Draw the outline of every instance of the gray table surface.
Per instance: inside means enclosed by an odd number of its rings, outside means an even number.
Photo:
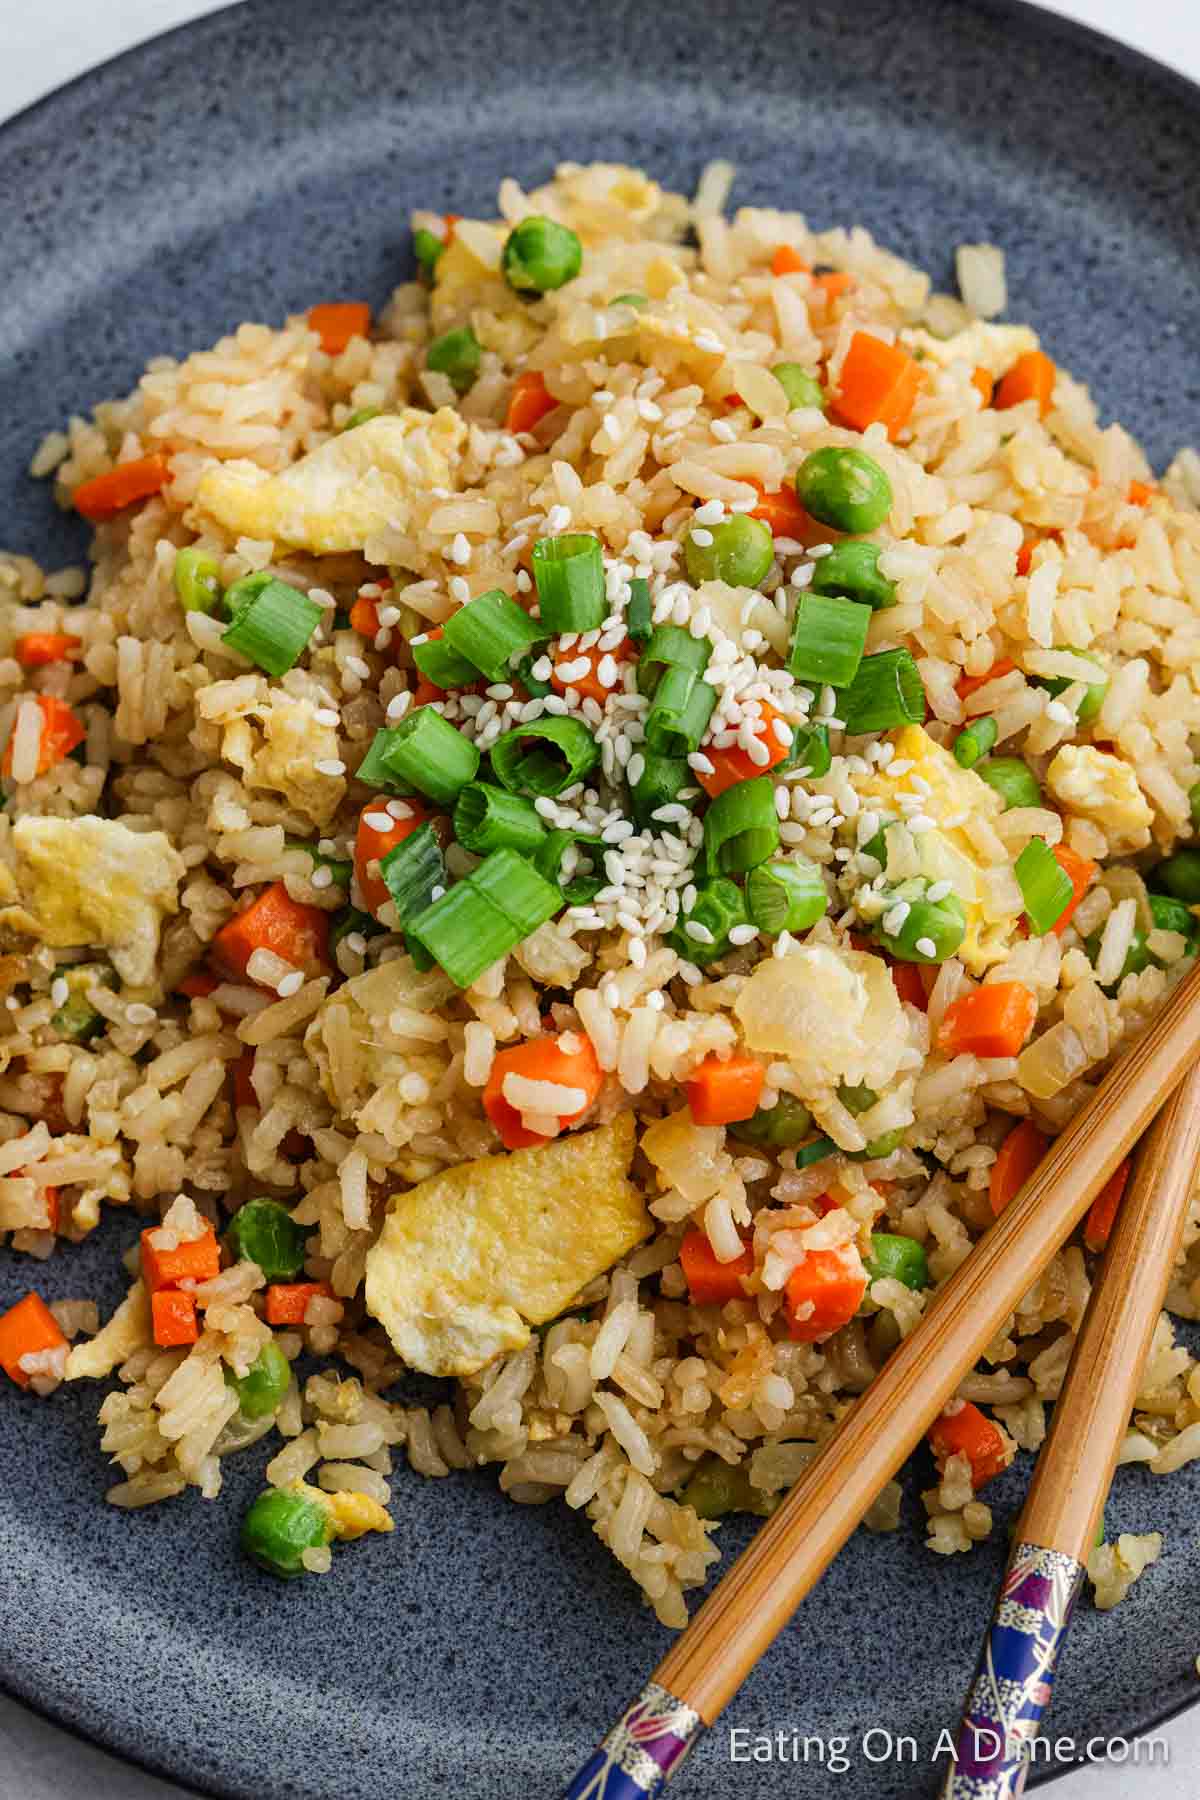
[[[0,0],[0,35],[5,53],[0,61],[0,119],[6,118],[50,90],[125,48],[174,25],[217,9],[223,0],[99,0],[43,0],[39,6],[18,8],[17,0]],[[184,1790],[102,1753],[0,1695],[0,1800],[129,1800],[183,1800]],[[1054,1800],[1120,1800],[1136,1792],[1137,1800],[1194,1800],[1200,1789],[1200,1707],[1163,1729],[1153,1764],[1113,1763],[1085,1767],[1053,1785]],[[1200,7],[1195,0],[1108,0],[1045,0],[1052,10],[1093,25],[1200,80]]]

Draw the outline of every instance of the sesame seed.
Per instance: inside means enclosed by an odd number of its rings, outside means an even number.
[[[727,420],[715,419],[710,424],[710,434],[721,442],[730,443],[736,441],[736,430]]]
[[[528,572],[523,569],[518,569],[516,577],[516,584],[519,592],[524,593],[528,593],[531,589],[532,585],[532,580]]]
[[[887,935],[894,937],[900,932],[908,918],[911,908],[909,903],[902,901],[893,906],[883,917],[882,921],[883,929]]]
[[[645,770],[645,759],[641,751],[630,755],[626,768],[627,779],[631,787],[636,787],[641,780]]]
[[[69,987],[67,982],[64,978],[58,977],[52,983],[50,989],[50,998],[55,1007],[61,1007],[65,1005],[69,997]]]
[[[953,883],[947,879],[929,885],[926,896],[930,902],[938,902],[948,897],[953,892]]]
[[[401,614],[401,609],[389,604],[377,609],[377,614],[380,625],[385,628],[392,628],[400,622]]]
[[[613,823],[605,827],[601,835],[601,841],[606,844],[621,844],[634,835],[635,828],[632,822],[623,819],[619,819]]]
[[[341,776],[345,771],[345,764],[339,758],[317,759],[312,766],[320,773],[332,777]]]
[[[712,946],[714,942],[713,934],[700,922],[689,918],[685,923],[684,928],[686,935],[695,941],[703,945]]]
[[[332,871],[327,867],[319,866],[314,869],[310,878],[311,885],[318,890],[332,885],[333,880]]]
[[[743,946],[755,940],[758,935],[758,928],[751,924],[746,923],[731,927],[728,933],[730,942],[736,946]]]
[[[412,808],[404,799],[394,798],[386,801],[386,810],[391,819],[404,820],[412,817]]]
[[[385,832],[390,830],[392,826],[392,817],[386,812],[372,812],[362,814],[362,822],[370,829],[380,832]]]
[[[325,726],[336,727],[340,722],[340,715],[336,710],[328,708],[316,709],[313,720],[318,724]]]
[[[468,582],[462,576],[452,576],[447,585],[451,598],[464,605],[470,598],[470,588]]]
[[[280,998],[286,998],[297,992],[302,987],[304,980],[303,973],[297,969],[280,978],[275,990]]]
[[[702,752],[698,751],[688,755],[687,760],[688,766],[700,774],[714,774],[715,766],[711,759]]]
[[[915,943],[915,948],[921,955],[931,959],[936,958],[936,945],[927,935],[917,939]]]
[[[386,717],[393,722],[399,720],[408,709],[412,699],[412,694],[406,691],[396,695],[389,702],[386,709]]]
[[[569,508],[561,504],[553,505],[546,517],[546,527],[549,533],[558,533],[564,531],[571,522],[572,515]]]
[[[419,1105],[427,1100],[431,1091],[429,1083],[424,1077],[414,1071],[402,1076],[398,1086],[400,1097],[406,1104]]]
[[[430,890],[430,897],[431,901],[435,901],[443,897],[447,891],[444,885],[436,884]]]
[[[687,986],[692,987],[700,984],[703,979],[701,971],[696,965],[686,960],[681,960],[678,969],[678,974],[680,978]]]
[[[701,547],[708,547],[712,545],[713,541],[712,533],[702,527],[694,527],[691,533],[691,541]]]
[[[470,561],[471,553],[471,547],[463,532],[458,532],[453,539],[449,551],[449,558],[461,566],[465,566]]]
[[[352,931],[347,933],[344,941],[349,949],[358,956],[366,953],[366,939],[360,932]]]
[[[647,951],[644,939],[639,936],[632,936],[629,943],[628,951],[632,967],[641,968],[645,966]]]
[[[152,1007],[140,1002],[135,1002],[127,1005],[125,1015],[128,1023],[135,1026],[148,1025],[155,1021],[155,1013]]]

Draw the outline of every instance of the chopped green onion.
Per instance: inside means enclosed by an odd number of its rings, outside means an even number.
[[[718,1455],[712,1454],[702,1459],[678,1493],[679,1504],[692,1508],[702,1520],[722,1519],[731,1513],[751,1513],[766,1517],[776,1509],[779,1499],[752,1485],[747,1464],[730,1466]]]
[[[825,1136],[819,1136],[809,1142],[798,1146],[795,1151],[795,1167],[798,1171],[823,1161],[837,1153],[837,1147],[831,1139]]]
[[[390,742],[384,753],[384,765],[388,771],[440,805],[451,805],[464,785],[474,779],[479,766],[480,754],[476,746],[430,706],[423,706],[407,715],[390,733]]]
[[[735,875],[751,869],[770,858],[780,846],[780,832],[774,797],[774,784],[770,777],[762,776],[745,780],[726,790],[712,801],[704,820],[706,864],[709,874]]]
[[[1016,807],[1035,807],[1040,805],[1042,796],[1039,784],[1026,763],[1018,757],[989,758],[978,765],[975,773],[1003,798],[1005,811]]]
[[[929,1285],[929,1274],[926,1254],[921,1242],[908,1236],[888,1233],[873,1233],[871,1237],[871,1253],[864,1263],[871,1282],[882,1279],[896,1279],[914,1291],[921,1291]]]
[[[369,405],[357,409],[346,419],[340,429],[343,433],[355,429],[381,414],[382,410],[379,406]]]
[[[1187,905],[1173,896],[1152,893],[1147,896],[1154,928],[1173,931],[1188,938],[1197,932],[1197,920]]]
[[[995,745],[998,733],[996,721],[990,716],[983,716],[975,719],[960,732],[954,743],[954,757],[959,766],[965,769],[972,769]]]
[[[1087,684],[1075,716],[1079,724],[1091,723],[1099,713],[1110,686],[1110,679],[1106,669],[1092,653],[1067,645],[1065,652],[1088,662],[1096,669],[1098,678],[1094,683]],[[1078,683],[1066,677],[1031,677],[1034,684],[1056,697]]]
[[[533,855],[534,866],[545,879],[558,885],[567,904],[571,906],[587,905],[607,883],[607,877],[603,870],[602,859],[604,847],[601,839],[585,836],[572,830],[558,828],[548,833]],[[572,845],[580,847],[591,856],[591,868],[563,877],[561,872],[563,859]]]
[[[116,990],[117,982],[114,971],[106,964],[75,965],[59,978],[66,980],[69,997],[51,1014],[50,1025],[58,1033],[79,1043],[88,1043],[105,1029],[107,1021],[88,998],[89,992],[98,986]]]
[[[785,361],[772,366],[771,371],[785,392],[789,409],[814,408],[824,412],[827,406],[827,396],[816,376],[799,363]]]
[[[419,228],[413,232],[413,248],[415,257],[422,272],[427,276],[432,276],[436,264],[447,248],[445,241],[426,228]]]
[[[648,642],[639,659],[637,670],[637,683],[640,694],[653,698],[664,674],[672,667],[679,667],[701,676],[706,670],[711,657],[712,647],[710,640],[704,637],[695,637],[684,628],[671,624],[661,624],[653,628]]]
[[[734,587],[757,588],[769,572],[774,556],[772,532],[768,524],[747,514],[736,514],[710,527],[693,527],[684,543],[685,562],[689,580],[696,586],[707,580],[720,580]],[[708,542],[698,541],[697,531],[702,531]]]
[[[679,757],[695,752],[716,704],[717,691],[692,671],[676,665],[667,669],[658,683],[644,726],[646,748],[664,756]]]
[[[463,394],[472,386],[478,374],[483,349],[472,328],[468,325],[448,332],[434,341],[429,347],[426,361],[428,369],[447,375],[457,393]]]
[[[941,900],[915,899],[908,904],[908,911],[903,923],[893,935],[885,930],[882,919],[874,926],[875,934],[881,946],[897,960],[926,964],[942,963],[958,951],[966,934],[966,913],[957,895],[950,894]]]
[[[541,874],[530,861],[510,849],[503,848],[492,851],[467,879],[478,893],[497,907],[520,932],[520,941],[562,908],[563,900],[559,889]]]
[[[453,824],[455,837],[468,850],[476,854],[484,854],[498,848],[506,848],[533,855],[547,835],[546,827],[531,802],[503,788],[482,782],[472,782],[462,789],[455,805]]]
[[[394,744],[396,733],[395,729],[382,728],[377,731],[367,752],[356,771],[356,779],[368,786],[399,796],[411,796],[415,790],[411,784],[399,778],[388,765],[386,760]]]
[[[630,595],[626,610],[626,628],[629,636],[637,645],[644,645],[649,640],[652,629],[652,604],[648,580],[638,577],[630,581]]]
[[[600,752],[592,733],[580,720],[560,716],[545,717],[502,734],[491,746],[492,767],[499,781],[511,791],[537,797],[557,795],[587,774],[599,760]]]
[[[915,661],[908,649],[897,649],[864,657],[853,681],[838,697],[838,710],[848,734],[857,735],[886,730],[908,723],[921,723],[925,716],[925,689]]]
[[[235,1259],[253,1262],[261,1268],[268,1281],[293,1279],[303,1268],[309,1230],[294,1222],[288,1209],[277,1201],[265,1197],[248,1201],[236,1211],[228,1228],[227,1237]]]
[[[655,823],[652,816],[658,808],[675,802],[681,790],[692,783],[693,776],[685,757],[670,757],[646,749],[642,754],[643,767],[637,781],[631,788],[632,809],[636,822],[643,827],[652,827]]]
[[[782,1148],[791,1148],[803,1142],[812,1132],[812,1116],[808,1108],[790,1093],[783,1092],[774,1106],[766,1109],[760,1108],[747,1120],[731,1123],[728,1128],[730,1134],[739,1140]]]
[[[523,858],[507,848],[493,851],[475,871],[430,905],[409,924],[409,936],[424,948],[459,987],[468,987],[484,972],[557,912],[565,904],[562,893]]]
[[[1200,780],[1188,790],[1189,810],[1193,826],[1200,830]]]
[[[811,517],[840,531],[862,534],[873,531],[883,524],[891,509],[893,496],[890,480],[878,462],[865,452],[855,448],[827,447],[811,453],[798,470],[795,481],[798,498]]]
[[[612,298],[608,303],[609,307],[621,305],[628,306],[637,310],[648,304],[648,297],[644,294],[636,292],[627,292]]]
[[[406,927],[412,919],[432,902],[434,889],[446,883],[446,872],[442,848],[433,823],[427,821],[385,855],[379,862],[379,873],[387,888],[402,927]]]
[[[348,890],[353,872],[353,865],[350,860],[331,856],[322,851],[317,844],[291,839],[285,839],[285,848],[301,850],[309,856],[315,869],[324,868],[330,872],[333,884]]]
[[[479,672],[475,665],[459,654],[444,637],[438,638],[427,638],[411,645],[414,664],[421,675],[440,689],[446,690],[471,685],[478,679]]]
[[[857,1116],[868,1111],[878,1102],[879,1096],[876,1091],[864,1084],[850,1085],[842,1082],[837,1089],[837,1098],[852,1115]]]
[[[490,682],[505,681],[510,675],[513,658],[523,654],[547,634],[545,627],[539,628],[522,608],[501,589],[495,589],[475,597],[447,620],[443,628],[445,641],[462,658]]]
[[[779,769],[784,770],[795,768],[806,769],[810,778],[819,778],[830,771],[832,760],[828,727],[822,724],[798,726],[793,736],[791,751]]]
[[[352,933],[357,933],[365,938],[382,934],[386,929],[371,915],[352,906],[347,906],[334,915],[329,929],[329,949],[332,954],[344,939]]]
[[[886,838],[887,824],[885,824],[864,844],[860,848],[860,854],[865,854],[877,862],[881,871],[886,871],[888,858]],[[896,821],[887,821],[891,823]]]
[[[879,1138],[869,1141],[863,1149],[849,1154],[851,1160],[862,1162],[880,1160],[892,1154],[902,1143],[905,1135],[902,1127],[882,1134]]]
[[[531,698],[543,698],[554,690],[551,681],[542,679],[533,673],[533,665],[541,659],[541,649],[535,649],[522,658],[515,666],[513,673],[515,680],[519,682]]]
[[[1185,849],[1176,853],[1159,864],[1155,873],[1173,897],[1189,905],[1200,903],[1200,851]]]
[[[209,614],[215,613],[221,603],[222,593],[218,563],[214,556],[193,545],[177,551],[173,574],[175,590],[185,612],[194,610]]]
[[[861,664],[872,614],[870,607],[853,602],[804,592],[797,603],[787,666],[799,680],[843,688],[850,686]]]
[[[823,917],[828,908],[828,897],[820,870],[805,858],[792,861],[763,863],[752,869],[746,881],[746,898],[752,922],[769,936],[806,930]]]
[[[1026,916],[1034,933],[1043,936],[1053,927],[1072,900],[1074,889],[1071,879],[1055,858],[1051,849],[1043,839],[1035,837],[1028,842],[1016,860],[1014,871],[1023,897]]]
[[[881,546],[866,540],[846,539],[813,564],[813,573],[807,592],[827,596],[839,596],[868,606],[875,610],[884,610],[896,605],[896,584],[879,571],[879,561],[883,552]]]
[[[270,675],[282,675],[296,665],[325,610],[300,591],[262,571],[235,582],[227,591],[224,599],[232,619],[221,640]]]
[[[721,877],[699,886],[695,903],[668,936],[668,941],[683,957],[699,966],[706,966],[730,951],[729,930],[749,922],[742,891],[732,880]]]
[[[607,613],[606,585],[600,539],[590,534],[570,533],[537,540],[531,554],[531,565],[538,594],[542,635],[584,633],[599,628]]]
[[[582,265],[582,246],[578,235],[572,230],[545,216],[529,215],[515,226],[504,243],[501,258],[502,271],[509,285],[518,292],[544,292],[557,289],[578,275]]]

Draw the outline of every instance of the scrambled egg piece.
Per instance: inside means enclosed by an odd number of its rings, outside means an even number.
[[[366,1258],[366,1307],[384,1326],[398,1354],[413,1367],[431,1375],[460,1376],[477,1372],[503,1353],[522,1348],[531,1338],[530,1326],[556,1317],[583,1287],[651,1233],[652,1222],[628,1174],[635,1141],[632,1116],[625,1113],[610,1124],[545,1144],[458,1165],[394,1198],[380,1238]]]
[[[123,982],[146,987],[154,981],[161,919],[178,911],[177,891],[186,866],[163,832],[135,832],[120,822],[89,815],[77,818],[27,816],[14,822],[11,839],[17,854],[16,884],[25,904],[0,911],[0,925],[29,933],[53,948],[104,946]]]
[[[334,817],[348,784],[343,777],[321,772],[316,765],[323,760],[337,761],[340,757],[337,727],[319,722],[319,707],[308,698],[291,698],[275,687],[256,711],[262,727],[263,739],[258,741],[246,718],[235,719],[226,726],[222,742],[222,756],[241,770],[248,788],[269,790],[283,794],[291,805],[321,827]]]
[[[398,414],[381,416],[334,437],[274,477],[248,461],[236,460],[209,469],[200,482],[196,502],[198,509],[216,520],[230,535],[267,539],[318,554],[361,549],[370,537],[392,524],[406,529],[414,496],[426,496],[432,487],[451,488],[468,427],[453,409],[443,407],[434,414],[407,407]]]
[[[901,334],[903,341],[912,348],[920,349],[927,360],[945,368],[957,360],[985,369],[995,378],[1006,372],[1021,354],[1039,348],[1039,340],[1035,332],[1025,325],[992,324],[979,320],[944,340],[918,327]]]
[[[134,1283],[111,1317],[96,1335],[77,1344],[69,1352],[65,1369],[65,1380],[70,1381],[85,1378],[103,1379],[138,1349],[153,1342],[150,1297],[140,1277]]]
[[[371,1531],[390,1532],[394,1530],[394,1522],[385,1507],[370,1495],[359,1491],[345,1491],[328,1493],[297,1482],[297,1489],[321,1505],[330,1517],[333,1537],[342,1541],[352,1541]]]
[[[931,881],[950,879],[967,915],[967,931],[958,955],[972,974],[978,975],[1005,957],[1020,915],[988,920],[981,903],[979,874],[986,867],[963,827],[950,822],[970,814],[993,824],[1004,808],[1000,796],[972,770],[961,769],[951,753],[938,744],[918,725],[909,725],[890,734],[896,753],[891,765],[854,780],[861,798],[899,815],[898,795],[920,795],[923,813],[936,821],[937,829],[914,836],[924,875]],[[896,765],[911,764],[898,775],[890,771]],[[928,784],[927,794],[916,785],[917,779]]]
[[[1068,813],[1093,821],[1105,832],[1111,851],[1120,853],[1143,849],[1149,842],[1153,812],[1141,791],[1133,768],[1118,758],[1090,746],[1063,745],[1049,765],[1046,775],[1047,787]]]

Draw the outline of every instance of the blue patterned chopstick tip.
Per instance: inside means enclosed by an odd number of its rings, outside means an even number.
[[[563,1792],[563,1800],[646,1800],[646,1796],[657,1796],[688,1755],[705,1727],[699,1713],[653,1681],[645,1686]]]

